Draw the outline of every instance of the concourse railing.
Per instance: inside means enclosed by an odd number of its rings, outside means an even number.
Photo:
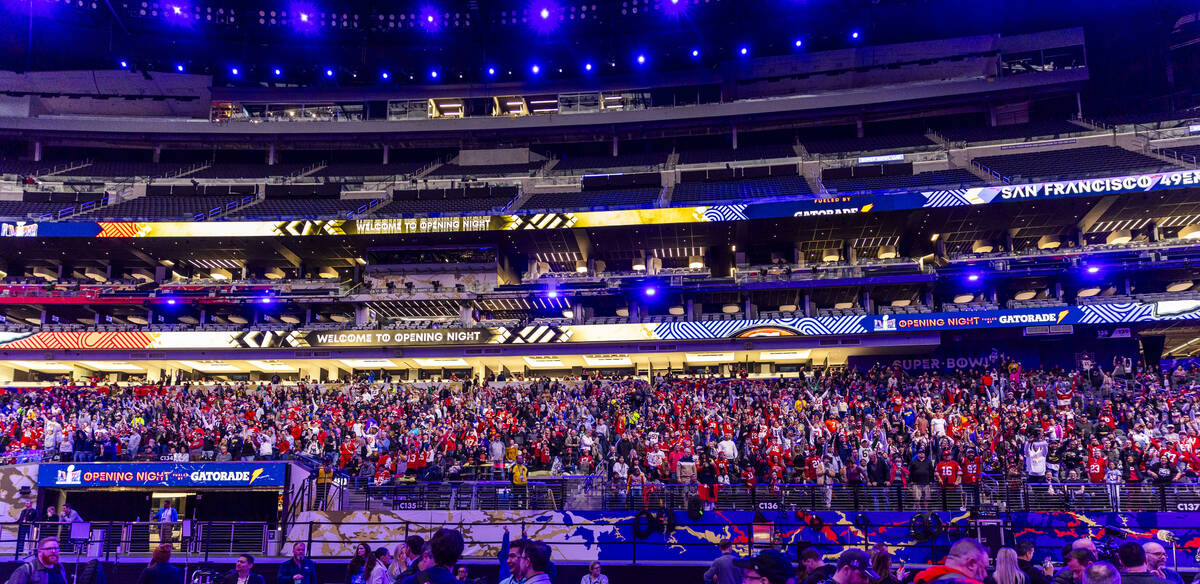
[[[269,545],[275,528],[266,522],[232,521],[185,521],[174,522],[73,522],[0,523],[0,557],[24,558],[33,553],[37,539],[55,535],[60,541],[60,553],[64,560],[70,561],[77,557],[86,559],[99,558],[104,560],[132,556],[150,556],[155,548],[164,543],[171,544],[175,553],[195,558],[230,557],[245,553],[261,556],[273,551]]]
[[[920,485],[817,484],[744,485],[616,484],[600,482],[597,477],[575,476],[536,479],[521,487],[505,481],[477,481],[403,482],[378,486],[366,478],[338,476],[323,483],[312,483],[302,503],[304,510],[599,510],[685,509],[697,505],[707,509],[733,510],[960,511],[986,505],[1003,512],[1074,510],[1084,512],[1200,511],[1200,484],[1190,483],[1098,483],[1030,483],[1019,477],[1004,478],[989,476],[977,484],[945,486],[936,484]]]

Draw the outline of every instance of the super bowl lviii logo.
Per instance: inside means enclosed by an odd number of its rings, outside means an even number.
[[[70,465],[64,470],[57,470],[55,485],[82,485],[82,469],[76,469],[74,465]]]

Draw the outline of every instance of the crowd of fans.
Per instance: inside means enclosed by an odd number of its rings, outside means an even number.
[[[1038,552],[1032,541],[1020,540],[1015,548],[1002,547],[994,555],[976,539],[961,539],[951,545],[943,561],[912,572],[903,566],[893,567],[887,544],[876,544],[869,552],[852,548],[842,551],[835,564],[826,564],[821,553],[809,547],[800,554],[800,565],[794,567],[787,555],[771,548],[749,558],[738,558],[729,540],[720,541],[721,554],[704,575],[704,584],[1110,584],[1184,584],[1181,574],[1167,567],[1165,548],[1157,541],[1138,542],[1129,541],[1101,552],[1091,539],[1079,539],[1066,547],[1059,561],[1047,554],[1040,565],[1033,562]]]
[[[64,461],[127,460],[216,461],[281,459],[301,454],[377,484],[389,484],[406,477],[430,481],[485,477],[526,480],[525,473],[593,475],[630,488],[659,483],[693,484],[714,492],[713,486],[806,484],[903,485],[922,498],[932,485],[976,485],[988,474],[1041,483],[1195,483],[1200,465],[1200,420],[1196,415],[1200,371],[1179,369],[1165,374],[1134,370],[1130,359],[1116,359],[1112,369],[1028,370],[1000,356],[990,368],[912,374],[898,367],[816,372],[796,378],[770,379],[658,376],[652,380],[594,377],[558,380],[506,381],[455,380],[416,384],[364,378],[337,384],[193,383],[120,386],[71,384],[0,394],[0,450],[11,460],[33,456]]]

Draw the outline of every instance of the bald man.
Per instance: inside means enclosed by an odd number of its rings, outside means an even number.
[[[1183,580],[1179,573],[1166,567],[1167,560],[1167,556],[1165,548],[1157,542],[1152,541],[1143,544],[1143,549],[1145,553],[1146,561],[1145,565],[1149,572],[1171,584],[1183,584]]]

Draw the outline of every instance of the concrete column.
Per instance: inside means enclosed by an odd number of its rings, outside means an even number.
[[[162,149],[161,145],[155,145],[153,152],[152,162],[156,164],[160,163]]]
[[[696,317],[694,300],[689,298],[686,302],[686,316],[687,320],[692,321],[696,320]]]
[[[41,141],[35,141],[33,145],[33,159],[36,163],[42,161],[42,145]]]
[[[864,137],[864,126],[863,121],[861,117],[856,119],[856,134],[858,138]]]
[[[731,140],[731,145],[733,150],[738,150],[738,127],[735,123],[732,127]]]
[[[365,306],[360,306],[355,308],[355,325],[362,325],[370,322],[370,315],[369,308]]]
[[[618,138],[615,134],[612,139],[612,156],[615,157],[619,155]]]
[[[270,144],[269,147],[267,163],[269,165],[276,165],[276,148],[275,144]]]
[[[318,365],[305,365],[299,368],[299,375],[302,377],[316,380],[320,380],[321,376],[321,367]]]
[[[15,369],[12,367],[0,365],[0,383],[6,383],[15,381],[14,377]]]
[[[48,324],[49,320],[49,315],[47,311],[43,309],[40,315],[40,321],[42,325]]]
[[[382,164],[386,165],[389,164],[390,149],[390,145],[384,145],[383,148],[382,160]]]

